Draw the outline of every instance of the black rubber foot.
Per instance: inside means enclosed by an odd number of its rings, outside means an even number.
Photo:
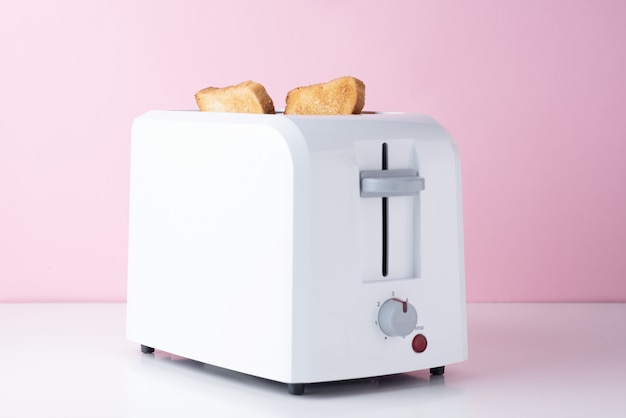
[[[142,344],[141,347],[141,352],[144,353],[154,353],[155,349],[153,348]]]
[[[287,384],[288,392],[292,395],[302,395],[304,392],[304,384],[295,383],[297,384],[288,383],[290,384]]]
[[[430,369],[430,371],[431,375],[440,376],[438,375],[443,375],[445,371],[445,366],[438,366],[440,367],[435,367]]]

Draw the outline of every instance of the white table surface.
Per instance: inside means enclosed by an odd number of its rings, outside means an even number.
[[[446,367],[446,375],[430,378],[428,371],[370,379],[308,385],[303,396],[288,395],[285,385],[178,358],[160,351],[153,355],[141,354],[138,346],[125,339],[125,304],[0,304],[0,417],[488,417],[626,417],[626,304],[470,304],[468,308],[470,361]]]

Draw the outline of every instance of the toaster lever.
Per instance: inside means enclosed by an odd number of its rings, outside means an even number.
[[[382,197],[405,196],[416,195],[425,188],[425,182],[423,178],[418,176],[418,171],[410,169],[397,169],[393,170],[369,170],[360,172],[360,197]]]

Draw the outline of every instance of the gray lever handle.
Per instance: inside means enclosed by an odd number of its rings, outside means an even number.
[[[374,170],[362,171],[360,174],[360,197],[382,197],[405,196],[416,195],[425,188],[425,183],[423,178],[418,176],[417,170],[405,169],[397,170]]]

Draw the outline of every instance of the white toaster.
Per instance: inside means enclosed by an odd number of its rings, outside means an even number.
[[[455,145],[442,126],[424,115],[374,113],[345,116],[300,116],[215,113],[192,111],[151,111],[137,118],[132,127],[127,312],[127,337],[148,354],[156,349],[228,369],[288,384],[289,393],[302,394],[306,383],[353,379],[429,369],[432,374],[443,374],[444,366],[467,359],[467,339],[460,160]]]

